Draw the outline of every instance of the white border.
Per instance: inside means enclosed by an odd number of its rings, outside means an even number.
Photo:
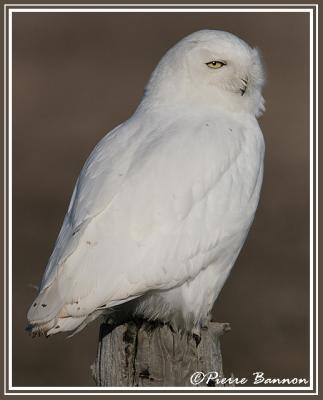
[[[310,116],[310,224],[309,228],[310,232],[310,300],[311,298],[310,305],[310,330],[309,334],[310,338],[310,379],[312,382],[313,372],[313,317],[312,319],[313,311],[313,249],[313,184],[313,12],[310,15],[310,80],[309,84]]]
[[[319,355],[318,346],[319,348],[318,339],[318,327],[319,323],[318,316],[318,290],[319,288],[318,283],[319,279],[318,266],[318,250],[319,246],[318,237],[318,218],[319,210],[318,212],[319,197],[318,193],[319,189],[318,182],[318,145],[319,147],[318,130],[319,125],[318,120],[319,116],[318,109],[319,100],[318,91],[318,80],[319,82],[318,71],[319,66],[318,63],[319,54],[318,51],[318,42],[319,44],[318,35],[318,26],[319,22],[318,17],[318,6],[316,6],[316,49],[315,47],[316,61],[315,70],[316,74],[315,78],[316,78],[315,96],[316,102],[316,111],[315,109],[316,116],[315,120],[316,142],[316,164],[315,162],[316,178],[315,184],[316,192],[316,231],[315,229],[316,237],[316,251],[315,255],[316,267],[316,313],[315,315],[316,327],[316,380],[317,386],[316,391],[318,392],[319,383],[318,380],[318,353]]]
[[[9,389],[11,393],[6,391],[6,340],[4,344],[4,393],[8,395],[97,395],[106,395],[111,394],[115,395],[134,394],[138,395],[153,394],[163,395],[183,393],[183,390],[191,390],[190,394],[185,391],[185,395],[199,394],[212,395],[253,395],[257,394],[268,395],[278,394],[309,395],[317,394],[318,382],[318,360],[316,356],[316,392],[313,393],[313,272],[313,260],[316,259],[316,322],[318,322],[318,192],[318,97],[317,89],[318,85],[318,4],[289,4],[279,5],[279,8],[266,8],[266,6],[277,6],[277,4],[257,5],[253,4],[235,5],[225,8],[219,8],[227,5],[220,4],[214,5],[207,4],[203,5],[185,4],[170,5],[166,4],[151,5],[143,4],[111,4],[107,5],[97,4],[75,4],[65,5],[57,4],[60,8],[50,8],[56,5],[27,4],[35,8],[11,8],[17,6],[27,6],[16,4],[4,5],[4,56],[5,62],[4,85],[8,77],[8,104],[6,104],[6,92],[4,99],[4,130],[8,124],[8,241],[8,254],[6,254],[6,238],[4,255],[8,257],[8,278],[9,282],[8,293],[8,307],[9,313],[8,338],[9,350],[8,365]],[[192,387],[188,388],[172,387],[158,387],[150,388],[140,387],[128,388],[112,387],[108,388],[92,387],[16,387],[12,386],[12,19],[13,13],[30,12],[166,12],[206,12],[210,13],[223,12],[296,12],[309,13],[310,19],[310,382],[310,386],[305,388],[299,387],[257,387],[253,386],[225,388],[218,387],[215,393],[213,388]],[[316,178],[316,254],[313,254],[313,165],[313,123],[316,127],[316,162],[315,166]],[[313,37],[313,10],[308,6],[314,6],[316,10],[316,86],[315,90],[316,100],[316,120],[313,121]],[[6,185],[6,134],[4,134],[4,181]],[[4,277],[4,300],[5,305],[4,314],[6,318],[6,267]],[[8,14],[8,48],[6,40],[6,18],[8,5],[10,8]],[[318,324],[316,324],[316,350],[318,345]],[[6,222],[6,196],[4,202],[4,219]],[[6,49],[8,49],[8,70],[6,70]],[[63,391],[60,393],[56,392],[48,393],[47,390]],[[172,393],[157,392],[170,389]],[[135,393],[138,391],[149,391],[149,393]],[[122,393],[111,392],[114,390],[122,390]],[[4,331],[4,339],[6,339],[6,325]],[[74,7],[92,7],[90,8],[67,8]],[[144,7],[139,9],[131,8],[138,6]],[[34,394],[27,391],[40,391]],[[8,109],[8,121],[5,115]],[[190,8],[190,7],[204,7],[206,8]],[[286,6],[291,8],[280,8]],[[87,392],[76,392],[82,390]],[[247,6],[252,8],[243,8]]]
[[[273,9],[245,8],[223,8],[216,10],[213,8],[200,8],[202,9],[194,8],[160,8],[162,9],[148,7],[144,8],[137,9],[127,8],[113,8],[109,9],[99,8],[76,8],[72,9],[64,8],[52,8],[48,7],[45,12],[43,8],[19,8],[14,10],[12,9],[9,10],[9,14],[15,12],[19,13],[20,12],[30,13],[47,12],[72,13],[76,12],[85,13],[123,13],[132,12],[139,13],[146,12],[155,13],[162,12],[175,13],[179,12],[190,13],[201,12],[201,13],[234,12],[246,12],[244,13],[253,12],[285,12],[302,13],[307,12],[312,13],[312,8],[296,9],[293,10],[289,9],[271,8]]]
[[[3,330],[4,338],[4,376],[4,392],[6,392],[6,336],[6,323],[7,309],[6,304],[7,292],[6,288],[7,284],[7,277],[6,273],[7,265],[6,267],[7,259],[7,240],[6,236],[7,234],[6,230],[7,224],[7,198],[6,193],[7,171],[6,151],[7,143],[6,135],[7,119],[7,100],[6,98],[7,92],[6,88],[7,76],[6,49],[7,49],[6,43],[7,43],[6,15],[7,13],[5,8],[4,13],[4,44],[3,48],[4,52],[4,211],[4,247],[4,310],[3,308],[4,322]]]

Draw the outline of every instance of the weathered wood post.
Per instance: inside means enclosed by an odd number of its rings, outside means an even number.
[[[173,331],[168,325],[145,321],[128,321],[116,327],[105,323],[101,325],[97,357],[92,367],[92,372],[97,386],[121,386],[125,387],[138,386],[192,386],[190,379],[192,374],[197,371],[207,372],[212,371],[217,371],[220,377],[223,377],[222,359],[220,345],[220,336],[230,329],[229,324],[210,322],[208,328],[202,329],[199,342],[194,336],[185,333],[181,334]],[[213,381],[208,386],[215,386]],[[204,381],[200,386],[206,386]]]

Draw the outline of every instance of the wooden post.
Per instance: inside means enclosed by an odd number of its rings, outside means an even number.
[[[210,322],[208,328],[201,330],[200,342],[196,337],[186,333],[181,334],[173,331],[168,325],[152,322],[135,320],[127,322],[117,326],[112,326],[105,323],[101,325],[97,357],[92,367],[92,373],[97,386],[104,386],[108,387],[115,386],[129,387],[136,386],[191,386],[190,377],[194,372],[199,371],[206,373],[210,371],[217,371],[220,377],[223,377],[222,357],[220,347],[220,336],[225,332],[230,329],[229,324],[223,324]],[[216,385],[210,381],[208,386],[225,386],[223,385]],[[206,386],[205,381],[198,386]]]

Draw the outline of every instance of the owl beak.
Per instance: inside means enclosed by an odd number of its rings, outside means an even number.
[[[246,77],[245,79],[241,79],[242,85],[240,88],[240,91],[242,97],[245,93],[247,89],[248,83],[248,78]]]

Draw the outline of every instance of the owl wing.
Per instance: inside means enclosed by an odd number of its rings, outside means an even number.
[[[156,289],[168,289],[182,284],[193,278],[216,257],[221,237],[235,234],[238,229],[244,231],[249,228],[254,213],[242,222],[240,216],[232,216],[226,219],[228,198],[232,194],[230,172],[239,160],[243,146],[241,127],[235,126],[235,133],[228,136],[229,128],[227,121],[217,121],[210,124],[181,120],[166,126],[139,130],[127,124],[118,128],[99,143],[84,166],[74,190],[69,209],[44,276],[37,305],[30,309],[29,320],[48,321],[59,313],[76,318],[82,318],[100,307],[112,307]],[[249,160],[254,166],[255,173],[245,179],[256,180],[260,169],[261,155],[255,160]],[[46,300],[45,310],[39,306]],[[209,202],[210,194],[216,202]],[[50,305],[48,299],[55,304]]]
[[[118,126],[104,137],[95,147],[84,165],[75,185],[67,212],[65,217],[51,256],[47,266],[42,280],[41,289],[48,287],[56,277],[60,267],[70,255],[74,252],[85,229],[88,224],[92,219],[109,205],[113,198],[117,193],[123,182],[128,168],[131,161],[131,156],[137,144],[133,139],[133,135],[137,132],[128,128],[126,123]]]

